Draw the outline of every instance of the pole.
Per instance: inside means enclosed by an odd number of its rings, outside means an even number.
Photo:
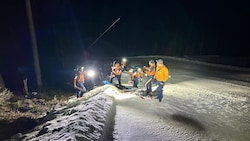
[[[34,65],[35,69],[36,77],[38,89],[41,90],[42,86],[42,82],[40,68],[38,52],[37,47],[37,43],[36,39],[34,26],[33,22],[32,13],[31,7],[30,0],[25,0],[26,4],[26,7],[28,19],[29,27],[31,39],[32,48],[33,52]]]
[[[119,18],[115,20],[112,24],[113,25],[111,25],[102,33],[100,35],[90,46],[88,46],[86,50],[94,45],[103,35],[117,23],[120,19],[120,16]]]

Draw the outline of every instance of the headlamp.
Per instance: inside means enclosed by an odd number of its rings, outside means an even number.
[[[127,62],[127,60],[128,59],[124,58],[123,57],[122,62]]]
[[[94,77],[95,75],[95,71],[93,70],[88,70],[87,75],[90,77]]]

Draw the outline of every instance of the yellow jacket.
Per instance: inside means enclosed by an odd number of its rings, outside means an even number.
[[[158,66],[157,65],[155,74],[154,78],[158,81],[166,82],[168,79],[169,78],[168,69],[165,65],[161,66]]]

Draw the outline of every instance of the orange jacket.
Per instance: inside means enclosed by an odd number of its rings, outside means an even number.
[[[121,75],[122,72],[121,67],[119,64],[120,63],[116,63],[114,67],[111,67],[112,71],[113,74],[117,75]]]
[[[151,64],[150,66],[145,68],[146,72],[145,72],[147,76],[154,76],[155,74],[155,64]]]
[[[143,73],[142,69],[140,69],[137,71],[139,76],[140,77],[142,78],[143,77]]]
[[[131,75],[131,80],[133,80],[134,79],[133,74],[133,69],[130,69],[128,72],[129,75]]]
[[[163,66],[158,66],[157,65],[156,70],[154,78],[158,81],[161,81],[166,82],[168,79],[169,78],[168,69],[165,65],[161,65]]]
[[[85,81],[84,72],[82,71],[78,73],[80,74],[74,77],[74,79],[73,84],[74,82],[74,86],[76,86],[76,83],[79,82],[84,82]]]
[[[136,72],[132,74],[132,79],[133,81],[135,77],[140,78],[144,77],[143,76],[143,74],[142,70],[140,70],[136,71]]]

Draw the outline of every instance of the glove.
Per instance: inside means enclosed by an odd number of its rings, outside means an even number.
[[[152,83],[155,84],[157,80],[154,78],[153,77]]]
[[[160,81],[160,85],[162,85],[162,86],[166,83],[162,81],[161,83]]]

